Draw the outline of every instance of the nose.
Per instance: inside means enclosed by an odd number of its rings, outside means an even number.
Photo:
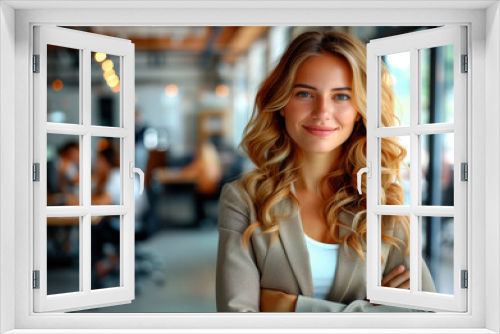
[[[333,104],[329,96],[327,97],[321,95],[317,97],[313,112],[312,113],[312,118],[315,119],[325,120],[329,120],[333,117],[334,109]]]

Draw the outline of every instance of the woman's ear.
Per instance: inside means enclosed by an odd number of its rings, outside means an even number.
[[[356,118],[356,122],[358,122],[362,117],[362,116],[358,111]]]
[[[284,117],[284,108],[282,108],[282,110],[281,108],[279,112],[282,117]]]

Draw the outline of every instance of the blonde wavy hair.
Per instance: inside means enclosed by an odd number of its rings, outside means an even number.
[[[243,234],[243,243],[245,247],[254,231],[261,227],[264,234],[273,233],[272,243],[278,235],[281,218],[290,217],[294,212],[278,212],[275,207],[282,199],[290,198],[296,213],[299,207],[298,199],[291,191],[291,184],[298,180],[298,173],[303,157],[303,153],[286,131],[284,119],[279,112],[288,102],[291,96],[295,77],[299,67],[307,58],[324,54],[330,54],[342,58],[348,62],[352,71],[352,102],[362,118],[355,124],[351,135],[342,146],[342,151],[337,169],[329,172],[321,181],[320,194],[327,203],[322,214],[327,223],[334,242],[343,245],[345,253],[349,256],[348,247],[353,248],[363,261],[366,250],[366,177],[362,181],[362,195],[357,192],[357,171],[366,166],[366,124],[367,120],[366,105],[366,45],[351,35],[334,31],[324,32],[313,31],[301,34],[292,41],[277,65],[261,85],[256,97],[252,116],[245,129],[240,148],[249,157],[257,168],[242,176],[243,184],[253,203],[258,219],[250,225]],[[402,205],[404,201],[404,191],[397,182],[401,183],[400,166],[406,155],[406,149],[398,142],[397,138],[381,138],[381,205]],[[401,246],[406,245],[404,256],[409,252],[409,220],[407,216],[385,216],[382,225],[382,240],[391,244],[401,251]],[[386,127],[395,125],[400,122],[394,112],[395,100],[390,74],[382,63],[382,78],[381,125]],[[352,226],[342,223],[339,218],[340,211],[350,212],[355,214]],[[387,235],[386,230],[403,229],[406,241]],[[348,231],[342,238],[335,237],[334,232],[337,227]]]

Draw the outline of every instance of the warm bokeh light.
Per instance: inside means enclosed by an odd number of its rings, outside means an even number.
[[[215,92],[218,97],[226,97],[228,96],[230,91],[228,86],[223,84],[221,84],[216,86]]]
[[[178,86],[174,84],[170,84],[166,86],[165,91],[166,95],[170,97],[174,97],[178,95],[179,90]]]
[[[104,53],[101,53],[97,52],[94,57],[97,62],[103,62],[107,57],[108,56]]]
[[[113,61],[109,59],[105,61],[102,64],[102,69],[103,71],[107,71],[113,69],[114,65]]]
[[[118,84],[116,86],[112,87],[111,86],[111,90],[115,93],[118,93],[120,90],[120,84],[118,81]]]
[[[112,69],[110,70],[105,71],[103,75],[106,80],[110,77],[116,74],[114,70]]]
[[[106,81],[109,87],[114,87],[119,84],[120,80],[119,80],[118,76],[114,75],[112,76],[110,76]]]
[[[52,84],[52,88],[56,91],[60,91],[63,87],[64,86],[62,80],[58,79],[54,80]]]

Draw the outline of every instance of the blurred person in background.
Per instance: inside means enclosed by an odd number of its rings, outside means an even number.
[[[169,172],[170,176],[179,180],[189,180],[195,183],[196,225],[209,224],[205,208],[205,202],[212,200],[217,199],[219,195],[220,186],[223,174],[219,154],[214,144],[207,138],[203,137],[198,140],[193,161],[179,170]]]
[[[121,182],[120,177],[120,162],[117,150],[111,142],[104,139],[98,141],[97,147],[98,151],[92,173],[92,182],[93,186],[92,195],[92,205],[120,205],[120,186]]]
[[[220,202],[219,240],[216,281],[216,299],[218,311],[231,312],[409,312],[415,310],[372,304],[366,300],[366,178],[362,183],[363,194],[358,194],[356,173],[366,165],[366,46],[356,38],[345,33],[332,32],[305,32],[292,41],[276,67],[260,87],[256,97],[253,115],[245,129],[241,147],[257,168],[223,187]],[[381,268],[383,286],[405,289],[410,288],[409,221],[407,216],[385,216],[382,221]],[[401,205],[404,201],[404,192],[401,186],[400,164],[404,161],[406,150],[396,139],[386,138],[381,141],[382,188],[381,205]],[[389,72],[382,63],[382,89],[381,118],[382,126],[395,126],[397,119],[394,110],[394,95]],[[426,264],[422,262],[422,291],[435,291],[434,283]]]
[[[55,171],[55,185],[57,189],[52,189],[56,191],[54,194],[48,194],[48,205],[79,205],[79,146],[77,142],[68,142],[61,147],[58,151],[58,156],[54,165]]]
[[[198,224],[203,224],[207,217],[205,206],[204,204],[208,201],[213,200],[218,198],[222,176],[222,168],[220,158],[216,148],[207,138],[206,140],[199,141],[195,158],[193,162],[186,167],[186,172],[197,173],[196,192],[196,207]]]
[[[120,221],[119,217],[108,216],[104,216],[97,225],[93,226],[91,230],[91,244],[92,278],[92,289],[103,288],[103,279],[114,271],[117,267],[119,263],[120,233],[119,225]],[[92,174],[92,190],[91,205],[120,205],[120,163],[119,156],[116,149],[110,141],[101,138],[97,143],[97,153],[93,167]]]

